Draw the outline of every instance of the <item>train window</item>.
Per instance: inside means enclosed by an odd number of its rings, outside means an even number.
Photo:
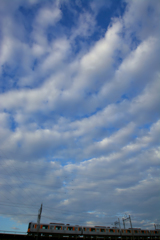
[[[48,229],[48,225],[44,225],[43,224],[42,229]]]
[[[54,226],[50,226],[50,229],[54,229]]]
[[[86,231],[89,231],[89,228],[86,228]]]
[[[57,230],[61,230],[61,226],[56,226],[55,229]]]
[[[138,231],[136,230],[134,230],[134,233],[138,233]]]
[[[109,232],[113,232],[113,229],[109,229]]]
[[[142,229],[141,232],[142,233],[144,234],[144,231]]]
[[[99,232],[99,229],[96,229],[96,232]]]
[[[105,229],[101,229],[101,232],[105,232]]]
[[[68,227],[68,230],[71,231],[73,230],[73,227]]]
[[[83,230],[81,229],[83,228],[79,228],[79,231]]]
[[[158,231],[155,231],[155,234],[158,234]]]
[[[126,230],[126,233],[131,233],[131,230]]]
[[[66,230],[66,227],[63,227],[63,230]]]
[[[95,232],[95,228],[91,228],[91,232]]]
[[[78,227],[75,227],[75,231],[78,231]]]
[[[31,228],[31,221],[28,226],[28,229]]]

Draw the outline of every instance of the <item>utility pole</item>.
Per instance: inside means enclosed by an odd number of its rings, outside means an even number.
[[[125,220],[126,219],[122,218],[124,228],[125,230]]]
[[[132,232],[133,240],[134,240],[134,233],[132,228],[132,224],[130,214],[129,217],[122,218],[124,227],[125,230],[125,221],[129,221],[130,223],[131,230]]]
[[[118,226],[119,224],[120,233],[121,235],[121,227],[119,218],[117,219],[119,220],[114,222],[115,228],[117,224]]]
[[[125,230],[125,221],[130,221],[130,225],[132,230],[132,224],[130,214],[129,217],[126,217],[122,218],[124,227]]]
[[[132,230],[132,224],[130,214],[129,216],[130,224]]]
[[[38,212],[37,223],[37,240],[38,240],[39,235],[40,223],[42,210],[42,203],[41,206]]]
[[[154,224],[155,228],[155,230],[158,229],[160,229],[160,224]]]

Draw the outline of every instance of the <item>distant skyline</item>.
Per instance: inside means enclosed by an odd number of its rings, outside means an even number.
[[[37,221],[37,213],[43,202],[42,223],[57,222],[84,225],[100,225],[113,227],[114,222],[126,214],[131,216],[133,227],[140,227],[146,229],[154,229],[154,223],[160,223],[160,93],[160,0],[155,0],[25,0],[0,0],[0,197],[0,212],[1,230],[27,231],[29,221]]]

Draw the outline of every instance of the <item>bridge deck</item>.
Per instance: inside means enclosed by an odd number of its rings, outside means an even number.
[[[89,236],[85,236],[77,237],[76,235],[63,237],[59,235],[60,236],[52,236],[54,237],[46,236],[40,236],[39,235],[38,240],[75,240],[73,239],[80,240],[84,240],[82,239],[90,240],[88,239],[95,240],[160,240],[160,236],[154,236],[150,237],[146,236],[143,237],[139,236],[134,237],[132,236],[124,236],[120,237],[111,235],[113,236],[98,237],[98,236],[93,237]],[[18,240],[37,240],[37,236],[32,236],[20,234],[14,234],[0,233],[0,240],[13,240],[11,239]]]

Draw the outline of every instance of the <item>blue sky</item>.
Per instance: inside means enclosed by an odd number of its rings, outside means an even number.
[[[72,0],[47,0],[43,1],[33,0],[1,0],[0,5],[0,164],[0,219],[3,224],[0,230],[13,230],[26,231],[28,222],[37,220],[37,212],[43,202],[42,223],[60,222],[83,225],[101,225],[112,226],[115,221],[127,214],[131,215],[133,227],[140,227],[150,229],[154,229],[154,223],[160,222],[159,202],[160,198],[159,178],[160,174],[159,164],[160,128],[160,86],[159,82],[160,74],[160,30],[159,26],[160,6],[159,0],[114,0]]]

